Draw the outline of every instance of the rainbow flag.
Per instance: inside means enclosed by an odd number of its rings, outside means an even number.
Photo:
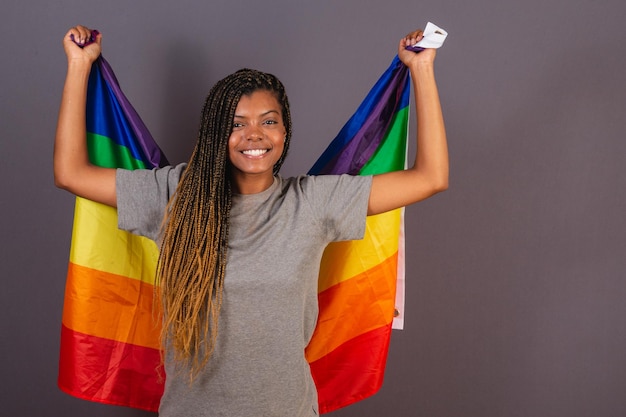
[[[163,391],[164,373],[160,365],[159,334],[160,317],[154,306],[153,290],[158,250],[153,241],[118,230],[115,209],[77,197],[61,333],[61,348],[58,385],[66,393],[86,400],[156,411]],[[368,217],[365,238],[360,241],[334,243],[327,248],[321,264],[319,291],[320,314],[316,331],[306,352],[318,389],[321,412],[326,413],[374,394],[382,383],[392,323],[402,306],[396,300],[396,282],[403,283],[403,210]],[[365,175],[397,170],[405,168],[409,96],[408,70],[396,57],[351,118],[311,170],[310,175],[346,173]],[[124,96],[108,64],[102,57],[93,66],[89,83],[87,114],[88,145],[91,162],[101,166],[133,169],[163,166],[167,161],[141,121]]]
[[[113,208],[77,197],[62,322],[58,384],[61,390],[82,399],[149,410],[157,410],[163,390],[163,373],[160,368],[159,318],[153,307],[153,291],[158,249],[154,242],[146,238],[136,236],[117,228],[117,211]],[[87,111],[87,141],[90,160],[93,164],[105,167],[131,169],[150,168],[166,165],[167,161],[143,123],[122,92],[108,63],[101,57],[93,64],[89,79]]]
[[[326,413],[353,403],[376,393],[382,385],[389,343],[394,317],[400,322],[403,307],[404,259],[403,209],[367,217],[366,233],[363,240],[332,243],[327,248],[322,259],[319,282],[319,302],[320,312],[315,332],[306,352],[318,390],[320,412]],[[406,164],[407,132],[409,116],[410,86],[408,70],[396,56],[390,66],[376,83],[354,114],[314,165],[309,174],[335,174],[370,175],[404,169]]]

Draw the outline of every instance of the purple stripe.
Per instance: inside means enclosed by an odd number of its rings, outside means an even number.
[[[98,61],[104,78],[118,100],[119,104],[127,118],[127,122],[135,133],[137,138],[137,144],[141,149],[146,157],[146,162],[150,165],[150,168],[163,166],[168,164],[167,160],[138,114],[120,89],[119,84],[108,62],[101,56]]]

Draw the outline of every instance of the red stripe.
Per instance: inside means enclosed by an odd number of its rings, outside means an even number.
[[[61,347],[58,382],[59,388],[69,394],[86,400],[116,405],[120,405],[152,411],[157,411],[163,391],[165,375],[161,366],[160,350],[143,347],[101,338],[76,332],[62,325],[61,334]]]
[[[346,406],[375,394],[382,386],[391,331],[391,323],[361,335],[343,344],[328,354],[310,364],[318,392],[320,412],[327,413]]]

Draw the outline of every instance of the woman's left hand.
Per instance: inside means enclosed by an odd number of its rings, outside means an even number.
[[[398,55],[400,59],[406,66],[410,66],[421,63],[432,64],[434,61],[436,54],[436,49],[425,49],[420,52],[414,52],[406,49],[407,46],[413,46],[423,38],[423,30],[417,30],[410,33],[400,40],[398,48]]]

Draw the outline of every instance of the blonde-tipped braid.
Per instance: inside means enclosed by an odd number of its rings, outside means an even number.
[[[235,110],[241,95],[248,95],[257,90],[265,90],[273,92],[281,106],[283,120],[287,134],[283,153],[274,167],[274,174],[278,173],[287,153],[291,136],[291,121],[288,100],[282,83],[273,75],[253,70],[243,69],[219,81],[211,90],[205,102],[197,143],[187,167],[169,204],[164,222],[163,237],[157,271],[157,281],[164,314],[162,341],[165,347],[173,350],[173,358],[179,371],[188,370],[191,382],[208,362],[216,345],[226,265],[232,190],[228,157],[228,140],[232,129]]]

